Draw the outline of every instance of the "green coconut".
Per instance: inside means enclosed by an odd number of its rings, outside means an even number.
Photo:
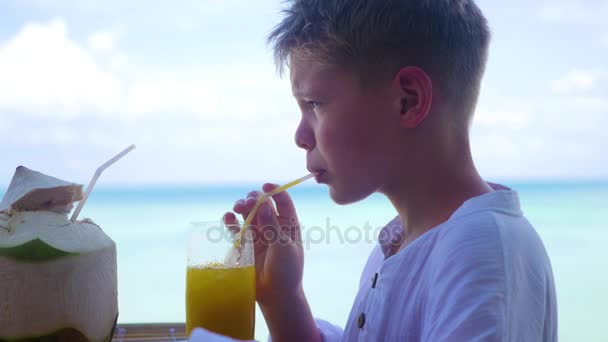
[[[118,314],[117,295],[116,244],[90,219],[72,222],[67,218],[74,202],[82,199],[82,185],[67,182],[20,166],[17,170],[0,205],[0,341],[110,341]]]

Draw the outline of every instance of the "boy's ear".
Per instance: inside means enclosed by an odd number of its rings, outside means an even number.
[[[396,74],[395,83],[399,90],[400,98],[400,112],[401,116],[400,121],[401,127],[406,128],[416,128],[426,118],[430,110],[432,101],[432,81],[425,71],[418,67],[404,67]]]

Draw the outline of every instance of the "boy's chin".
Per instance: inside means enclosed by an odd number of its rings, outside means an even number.
[[[339,205],[346,205],[354,203],[362,200],[366,198],[374,192],[370,192],[362,191],[362,189],[351,189],[353,188],[346,189],[342,189],[338,187],[330,185],[329,190],[330,196],[335,203]]]

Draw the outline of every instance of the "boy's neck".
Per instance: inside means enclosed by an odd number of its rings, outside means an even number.
[[[430,170],[442,170],[433,172],[425,172],[412,178],[417,180],[409,184],[403,184],[403,187],[384,192],[398,212],[403,224],[404,234],[403,243],[394,250],[391,254],[401,249],[429,230],[448,220],[451,215],[468,199],[494,191],[479,175],[470,159],[457,165],[444,165]]]

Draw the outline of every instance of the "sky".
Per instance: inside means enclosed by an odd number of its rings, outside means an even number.
[[[293,144],[293,134],[300,117],[287,77],[279,78],[265,37],[280,18],[279,12],[284,6],[280,0],[182,0],[178,1],[110,0],[3,0],[0,4],[0,140],[0,189],[8,184],[16,166],[22,165],[71,181],[86,183],[98,165],[133,143],[137,149],[104,173],[100,185],[159,185],[279,182],[305,175],[305,153]],[[608,122],[608,0],[515,0],[509,1],[481,0],[477,2],[488,19],[493,33],[489,60],[471,133],[473,157],[483,177],[490,180],[608,179],[608,140],[605,133]]]

